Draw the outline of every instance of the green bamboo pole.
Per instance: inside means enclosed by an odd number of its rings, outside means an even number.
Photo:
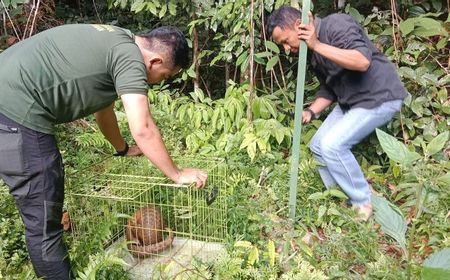
[[[290,175],[290,182],[289,215],[290,219],[294,220],[295,218],[297,198],[297,190],[298,170],[300,155],[300,145],[302,122],[302,117],[304,97],[305,81],[306,69],[307,47],[306,43],[304,41],[300,41],[299,54],[298,68],[296,92],[295,114],[294,123],[293,150],[292,148]],[[303,0],[302,9],[302,23],[308,24],[308,12],[310,9],[310,0]]]

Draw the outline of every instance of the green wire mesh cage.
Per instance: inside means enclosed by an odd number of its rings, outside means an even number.
[[[92,166],[69,177],[67,206],[71,223],[71,236],[72,240],[91,240],[97,238],[105,224],[109,225],[110,232],[103,246],[107,247],[122,240],[126,240],[131,261],[126,261],[130,264],[140,263],[145,258],[153,259],[153,264],[157,263],[160,257],[186,263],[193,257],[202,255],[206,258],[216,255],[227,235],[227,214],[226,191],[227,168],[223,159],[196,159],[186,158],[175,160],[179,167],[191,167],[200,168],[208,172],[208,179],[206,187],[199,190],[192,185],[188,186],[175,184],[165,177],[145,158],[116,157]]]

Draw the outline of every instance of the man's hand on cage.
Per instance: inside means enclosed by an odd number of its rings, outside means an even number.
[[[185,168],[186,169],[181,169],[178,178],[173,181],[178,184],[185,184],[196,183],[196,187],[198,188],[202,188],[205,186],[207,178],[208,177],[206,172],[202,170],[197,169]]]

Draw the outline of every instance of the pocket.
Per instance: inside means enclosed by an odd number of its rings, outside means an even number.
[[[0,124],[0,173],[2,173],[9,176],[14,175],[22,175],[25,170],[25,165],[23,159],[23,150],[22,148],[23,144],[22,135],[20,132],[19,128],[6,126],[7,125]]]
[[[63,228],[61,222],[62,215],[63,203],[48,201],[44,201],[45,214],[44,217],[44,234],[42,246],[42,256],[45,261],[61,261],[65,258],[67,254],[67,250],[63,242],[62,236]]]

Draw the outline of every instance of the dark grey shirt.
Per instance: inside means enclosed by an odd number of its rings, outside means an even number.
[[[404,99],[406,96],[406,91],[398,75],[394,66],[371,42],[363,29],[351,16],[344,14],[332,14],[322,19],[318,18],[315,19],[316,31],[320,42],[342,49],[352,49],[360,51],[371,63],[367,71],[363,72],[347,70],[317,53],[312,53],[311,64],[316,73],[321,85],[316,97],[323,97],[330,100],[337,101],[344,110],[352,107],[373,108],[387,101],[399,99]]]

